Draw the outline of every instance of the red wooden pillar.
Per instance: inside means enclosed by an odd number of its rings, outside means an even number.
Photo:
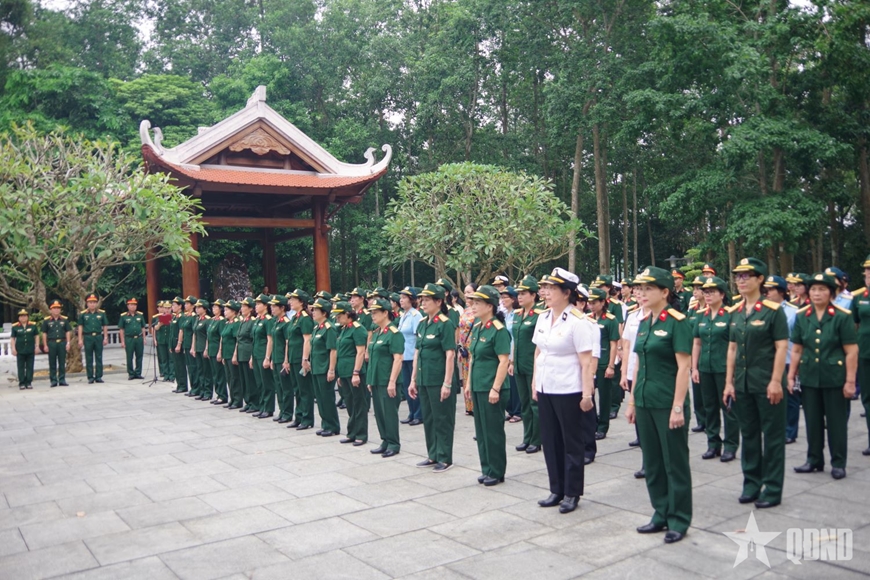
[[[312,213],[315,221],[313,237],[314,260],[315,270],[315,283],[316,291],[324,290],[331,291],[329,264],[328,231],[326,224],[326,201],[314,201],[312,208]]]
[[[262,250],[263,248],[263,262],[264,284],[268,289],[268,293],[273,295],[278,293],[277,284],[277,269],[275,247],[275,243],[272,239],[272,230],[266,228],[263,233]]]
[[[192,257],[182,262],[182,271],[183,297],[192,296],[199,298],[200,290],[198,261]],[[193,249],[198,250],[199,235],[196,233],[190,233],[190,242]]]
[[[148,322],[157,312],[156,303],[159,297],[160,288],[159,273],[159,261],[153,257],[152,249],[148,249],[146,253],[146,272],[147,308]]]

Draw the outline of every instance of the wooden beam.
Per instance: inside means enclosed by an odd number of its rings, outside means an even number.
[[[234,240],[258,240],[262,239],[262,234],[259,232],[226,232],[218,230],[208,231],[208,239],[213,240],[217,239]]]
[[[278,243],[295,239],[312,236],[314,232],[313,228],[309,229],[304,229],[298,230],[294,232],[282,235],[271,238],[274,243]]]
[[[329,263],[328,235],[325,226],[326,209],[327,205],[325,201],[318,200],[313,202],[312,213],[315,223],[313,234],[313,242],[315,273],[315,286],[317,291],[323,290],[327,291],[331,291]]]
[[[160,288],[159,279],[159,261],[153,257],[153,251],[149,248],[146,253],[146,291],[147,295],[146,299],[147,307],[147,322],[150,323],[151,319],[157,312],[156,305]]]
[[[204,216],[201,218],[205,226],[212,227],[243,227],[266,228],[315,228],[315,220],[311,219],[279,218],[234,217],[229,216]]]
[[[191,296],[200,297],[199,265],[196,259],[190,258],[182,262],[182,280],[184,297]],[[191,245],[194,250],[198,250],[199,235],[195,233],[190,233],[190,239]]]

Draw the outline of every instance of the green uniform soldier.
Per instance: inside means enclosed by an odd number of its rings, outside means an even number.
[[[199,397],[201,388],[200,381],[200,369],[195,354],[192,350],[195,328],[197,320],[195,309],[197,298],[193,296],[188,296],[184,302],[184,312],[179,321],[179,329],[180,335],[179,339],[181,352],[184,356],[185,364],[187,371],[190,390],[184,396]]]
[[[417,324],[416,333],[415,353],[408,392],[411,398],[420,399],[427,455],[425,460],[417,464],[418,467],[432,467],[434,472],[441,473],[451,468],[453,464],[453,449],[456,407],[456,391],[453,384],[454,357],[456,348],[454,323],[450,320],[445,299],[445,288],[436,284],[427,284],[419,294],[421,311],[426,316]]]
[[[230,300],[225,307],[226,319],[225,324],[221,327],[220,356],[219,360],[223,363],[229,391],[227,395],[227,409],[241,409],[243,404],[243,392],[238,361],[235,357],[238,333],[241,325],[239,315],[242,306],[238,301]]]
[[[398,383],[404,351],[404,337],[395,326],[390,326],[391,306],[388,300],[376,299],[369,309],[376,328],[371,340],[370,359],[366,377],[371,394],[375,417],[382,443],[370,453],[379,454],[386,458],[397,455],[400,449],[398,409],[401,401]]]
[[[98,308],[99,300],[95,294],[89,294],[86,299],[86,309],[79,313],[77,326],[79,345],[84,353],[88,384],[103,383],[103,365],[102,361],[103,347],[108,344],[108,320],[104,311]]]
[[[257,392],[254,396],[259,398],[257,405],[260,413],[254,413],[252,417],[262,419],[274,416],[275,402],[275,392],[272,368],[272,331],[274,324],[274,320],[268,312],[272,298],[270,295],[260,294],[255,301],[255,308],[257,317],[252,328],[253,340],[252,358],[255,384],[257,385]]]
[[[698,320],[700,311],[705,309],[702,287],[708,279],[706,276],[696,276],[691,284],[693,296],[689,301],[687,309],[681,311],[687,316],[687,320],[693,333]],[[697,425],[691,429],[691,432],[696,433],[707,431],[705,422],[706,414],[704,407],[702,391],[699,382],[695,380],[693,375],[691,397]]]
[[[755,506],[760,509],[776,506],[781,502],[784,473],[787,402],[783,400],[786,378],[784,373],[789,334],[786,316],[778,303],[761,299],[760,289],[767,275],[767,266],[757,258],[743,258],[734,271],[741,300],[729,309],[731,316],[724,400],[733,399],[743,441],[741,460],[744,477],[743,489],[738,501],[742,503],[755,502]]]
[[[118,328],[122,347],[125,349],[128,380],[143,379],[142,372],[142,360],[144,352],[144,340],[146,327],[144,315],[137,310],[138,302],[136,298],[131,298],[126,301],[128,310],[119,317]]]
[[[803,466],[793,468],[798,474],[824,470],[824,438],[827,431],[831,460],[831,475],[835,480],[846,477],[848,406],[856,391],[855,381],[858,359],[857,336],[851,312],[832,303],[839,288],[835,277],[824,272],[813,275],[809,284],[809,293],[812,304],[798,311],[791,338],[793,343],[792,360],[788,373],[789,389],[794,389],[795,379],[799,374],[802,390],[802,404],[804,411],[808,443],[807,461]]]
[[[674,280],[674,289],[675,293],[679,298],[679,303],[681,312],[686,313],[688,310],[689,304],[693,296],[693,292],[691,290],[684,287],[685,276],[679,269],[672,269],[671,274]]]
[[[160,301],[158,304],[158,314],[153,315],[151,323],[152,343],[157,350],[158,366],[160,375],[164,381],[171,382],[175,381],[174,370],[173,357],[170,352],[171,334],[171,323],[164,324],[160,322],[161,319],[166,320],[168,317],[171,322],[171,302],[167,301]]]
[[[533,384],[535,345],[532,341],[538,317],[544,311],[537,306],[540,288],[538,280],[530,275],[522,279],[516,287],[520,308],[516,310],[512,331],[514,340],[514,356],[512,367],[521,403],[521,414],[523,426],[523,439],[521,444],[516,446],[516,450],[530,454],[540,451],[541,441],[539,416],[537,400],[532,396]]]
[[[595,378],[595,385],[599,392],[598,410],[598,423],[595,435],[596,440],[604,439],[609,429],[609,425],[613,390],[612,381],[616,375],[615,362],[617,351],[617,345],[620,338],[619,325],[615,315],[607,310],[608,306],[608,296],[606,291],[599,287],[594,287],[589,290],[589,303],[591,311],[591,319],[598,326],[600,333],[600,353]]]
[[[368,332],[368,338],[367,345],[371,338],[372,319],[369,311],[365,306],[367,291],[358,287],[352,290],[348,295],[349,301],[356,315],[356,321],[360,323]]]
[[[638,359],[632,391],[629,396],[627,416],[630,424],[636,422],[643,458],[647,488],[654,513],[650,523],[636,529],[640,533],[654,533],[667,529],[665,543],[678,542],[684,537],[692,521],[692,489],[688,442],[689,401],[687,397],[692,343],[692,332],[684,314],[668,306],[668,298],[674,290],[674,277],[662,268],[648,267],[635,279],[650,311],[640,323],[634,349]]]
[[[65,379],[66,365],[66,355],[69,350],[69,344],[72,329],[67,317],[61,315],[62,303],[58,300],[54,300],[50,305],[50,316],[42,322],[43,347],[48,353],[49,361],[50,387],[63,386],[69,386]]]
[[[624,320],[623,305],[621,301],[610,294],[613,287],[613,276],[604,274],[599,274],[596,278],[590,285],[590,289],[598,288],[605,292],[607,304],[607,311],[614,316],[617,321],[618,325],[624,324]],[[590,298],[591,301],[591,293]]]
[[[293,422],[294,404],[294,383],[290,373],[287,345],[287,338],[290,324],[292,319],[287,316],[288,301],[285,296],[275,295],[270,302],[271,311],[274,322],[272,329],[272,356],[273,380],[277,396],[278,414],[272,419],[281,424]]]
[[[448,279],[444,278],[439,278],[435,283],[445,289],[445,300],[448,310],[448,317],[454,325],[456,330],[455,335],[456,344],[459,345],[459,328],[461,313],[459,309],[454,303],[452,295],[454,287]],[[454,390],[458,393],[461,391],[460,384],[461,383],[459,369],[458,359],[455,357],[452,382]]]
[[[851,311],[855,322],[858,327],[858,342],[859,350],[858,373],[858,382],[861,386],[861,399],[867,424],[868,435],[870,435],[870,255],[868,255],[862,265],[864,273],[864,280],[865,286],[852,292],[853,299],[851,306]],[[870,456],[870,445],[861,452],[865,456]]]
[[[210,306],[208,300],[198,299],[194,305],[195,316],[192,325],[193,335],[192,342],[189,348],[189,353],[195,358],[195,365],[198,371],[198,380],[193,397],[197,400],[212,400],[213,388],[210,363],[206,358],[208,335],[211,319],[208,313]]]
[[[482,475],[477,480],[487,486],[493,486],[504,481],[506,467],[504,415],[509,395],[509,388],[505,388],[511,344],[511,337],[505,326],[497,317],[497,310],[501,295],[495,287],[483,285],[474,292],[471,307],[478,322],[473,326],[469,347],[469,377],[465,387],[465,398],[473,398],[475,429]]]
[[[356,314],[349,302],[339,301],[334,306],[332,312],[341,328],[336,345],[337,358],[336,365],[340,393],[345,403],[348,414],[346,437],[339,442],[344,443],[351,443],[355,446],[361,446],[368,441],[368,424],[367,415],[368,403],[365,394],[367,392],[365,376],[365,352],[368,333],[356,319]]]
[[[704,307],[697,312],[693,327],[692,380],[699,385],[705,418],[703,422],[706,427],[707,441],[707,451],[702,455],[702,459],[711,459],[720,455],[722,463],[734,460],[739,443],[739,427],[736,414],[723,400],[726,374],[726,365],[729,342],[731,315],[726,309],[723,302],[728,293],[728,288],[725,281],[717,277],[708,277],[703,285]],[[722,419],[724,415],[724,442],[721,433]]]
[[[207,343],[205,355],[211,368],[211,376],[216,398],[211,404],[220,405],[226,404],[228,399],[227,380],[224,366],[219,356],[220,352],[221,331],[226,323],[223,313],[226,303],[218,298],[212,305],[212,316],[207,335]]]
[[[243,405],[239,412],[248,413],[259,412],[256,407],[260,400],[253,401],[252,396],[255,389],[252,358],[253,344],[253,326],[256,320],[253,316],[254,308],[254,298],[247,297],[240,302],[241,314],[241,319],[236,337],[236,349],[232,361],[237,364],[240,379]]]
[[[182,343],[183,309],[184,301],[180,296],[176,296],[171,302],[171,306],[172,316],[169,327],[169,348],[173,363],[173,371],[176,382],[176,389],[171,392],[176,393],[188,393],[188,382],[186,353],[182,350]]]
[[[290,375],[293,379],[296,398],[296,405],[294,421],[287,427],[299,430],[305,430],[314,426],[314,397],[310,359],[311,339],[314,324],[308,312],[308,304],[310,300],[310,295],[304,291],[297,289],[287,295],[288,302],[295,314],[288,328],[287,340],[288,344],[288,359],[290,367]]]
[[[337,408],[335,404],[335,390],[334,385],[336,376],[337,344],[337,333],[335,328],[328,319],[332,307],[331,302],[322,298],[317,298],[312,305],[312,316],[314,325],[311,340],[311,370],[318,410],[321,420],[321,429],[316,433],[326,438],[340,433],[340,426]]]
[[[39,330],[36,324],[29,320],[29,314],[27,310],[23,309],[18,312],[18,321],[11,326],[11,354],[16,357],[19,389],[32,389],[35,352],[35,346],[38,340]]]

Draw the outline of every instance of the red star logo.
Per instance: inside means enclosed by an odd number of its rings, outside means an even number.
[[[754,309],[758,312],[761,311],[762,307],[762,305],[760,302],[756,302]]]

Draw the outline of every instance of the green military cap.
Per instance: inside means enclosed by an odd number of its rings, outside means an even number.
[[[726,282],[722,279],[716,276],[706,277],[704,284],[703,283],[702,289],[706,290],[709,289],[715,289],[719,290],[727,295],[728,293],[728,286]]]
[[[531,275],[527,275],[522,279],[516,287],[516,290],[521,291],[538,292],[540,287],[538,281],[535,277]]]
[[[235,312],[239,312],[241,308],[241,304],[238,301],[234,300],[230,300],[226,302],[225,307],[230,309],[234,311]]]
[[[434,283],[444,288],[448,292],[452,292],[454,288],[453,284],[447,279],[443,277],[441,277]]]
[[[261,294],[256,297],[255,302],[259,302],[264,304],[268,304],[272,301],[272,296],[261,293]]]
[[[593,288],[601,286],[613,286],[613,276],[603,274],[599,274],[596,278],[591,284],[592,289]]]
[[[633,286],[634,284],[633,280],[630,278],[623,278],[620,283],[624,286]]]
[[[649,284],[657,286],[661,288],[666,288],[672,291],[674,290],[674,276],[668,271],[661,268],[650,266],[642,271],[635,280],[635,284]]]
[[[314,297],[317,298],[322,298],[326,300],[330,300],[334,297],[333,296],[330,292],[323,290],[317,291]]]
[[[213,303],[213,305],[224,307],[226,304],[226,302],[221,299],[216,299]]]
[[[390,294],[384,287],[378,287],[368,294],[367,298],[378,298],[389,299]]]
[[[29,316],[29,312],[25,309],[20,309],[17,315],[18,316]]]
[[[710,278],[706,276],[696,276],[690,285],[695,286],[702,286],[706,283],[705,282]]]
[[[441,285],[432,283],[427,283],[424,287],[420,292],[419,295],[442,300],[445,298],[446,292],[445,288]]]
[[[206,308],[206,309],[210,307],[210,302],[204,299],[200,299],[195,302],[195,306],[199,307]]]
[[[356,296],[364,298],[368,297],[367,296],[367,291],[362,288],[358,287],[357,287],[350,291],[351,292],[347,295],[350,296]]]
[[[172,302],[178,304],[182,304],[184,303],[184,299],[180,296],[175,296],[177,297],[173,298]]]
[[[747,272],[766,277],[768,272],[767,267],[762,261],[756,258],[751,257],[747,258],[743,258],[733,270],[733,273]]]
[[[50,309],[57,308],[62,308],[62,304],[59,299],[55,299],[50,303],[49,307]]]
[[[197,301],[197,298],[191,295],[190,295],[183,301],[195,305]]]
[[[86,298],[86,302],[90,302],[92,301],[97,302],[100,300],[99,299],[95,293],[90,293]]]
[[[835,276],[826,272],[820,272],[812,275],[807,285],[808,288],[814,285],[821,284],[828,286],[832,291],[832,292],[838,290],[838,284]]]
[[[498,307],[500,300],[500,295],[498,290],[493,286],[487,285],[483,285],[474,292],[472,296],[477,299],[490,303],[494,306]]]
[[[702,268],[702,274],[704,274],[710,276],[717,276],[717,272],[715,268],[710,264],[709,263],[705,263]]]
[[[671,272],[672,277],[675,278],[685,279],[685,274],[681,271],[677,269],[672,269]]]
[[[245,306],[247,306],[253,308],[254,306],[254,299],[251,297],[245,297],[240,303],[240,305]]]
[[[776,288],[782,290],[783,292],[787,291],[787,285],[786,280],[779,276],[774,275],[772,276],[768,276],[763,285],[767,288]]]
[[[597,287],[593,287],[588,290],[588,298],[591,300],[602,300],[602,301],[606,300],[608,296],[606,291]]]
[[[286,295],[287,298],[295,298],[301,301],[306,303],[310,303],[311,299],[310,295],[306,292],[298,288],[291,292]]]
[[[865,259],[861,266],[864,268],[870,268],[870,255],[868,255]]]
[[[274,295],[268,304],[274,305],[278,305],[285,306],[288,304],[288,299],[284,296],[278,295]]]
[[[378,298],[374,302],[374,303],[369,306],[369,311],[380,310],[387,311],[387,312],[391,311],[391,307],[390,303],[386,300]]]
[[[333,306],[332,311],[333,313],[338,314],[346,313],[352,311],[352,307],[348,302],[344,301],[339,301]]]
[[[330,300],[334,303],[339,303],[337,302],[347,301],[347,297],[345,294],[341,293],[336,293]]]
[[[332,304],[329,300],[322,298],[317,298],[312,304],[312,308],[317,308],[322,310],[328,314],[332,309]]]
[[[390,300],[396,303],[400,303],[400,294],[396,292],[394,292],[390,294]]]
[[[419,294],[419,290],[414,287],[407,286],[401,290],[399,294],[408,296],[412,298],[416,298]]]
[[[509,295],[513,298],[517,298],[517,293],[516,289],[512,286],[509,285],[498,289],[500,290],[499,291],[500,295],[505,294]]]
[[[803,284],[808,286],[811,279],[811,275],[804,273],[795,273],[793,284]]]

